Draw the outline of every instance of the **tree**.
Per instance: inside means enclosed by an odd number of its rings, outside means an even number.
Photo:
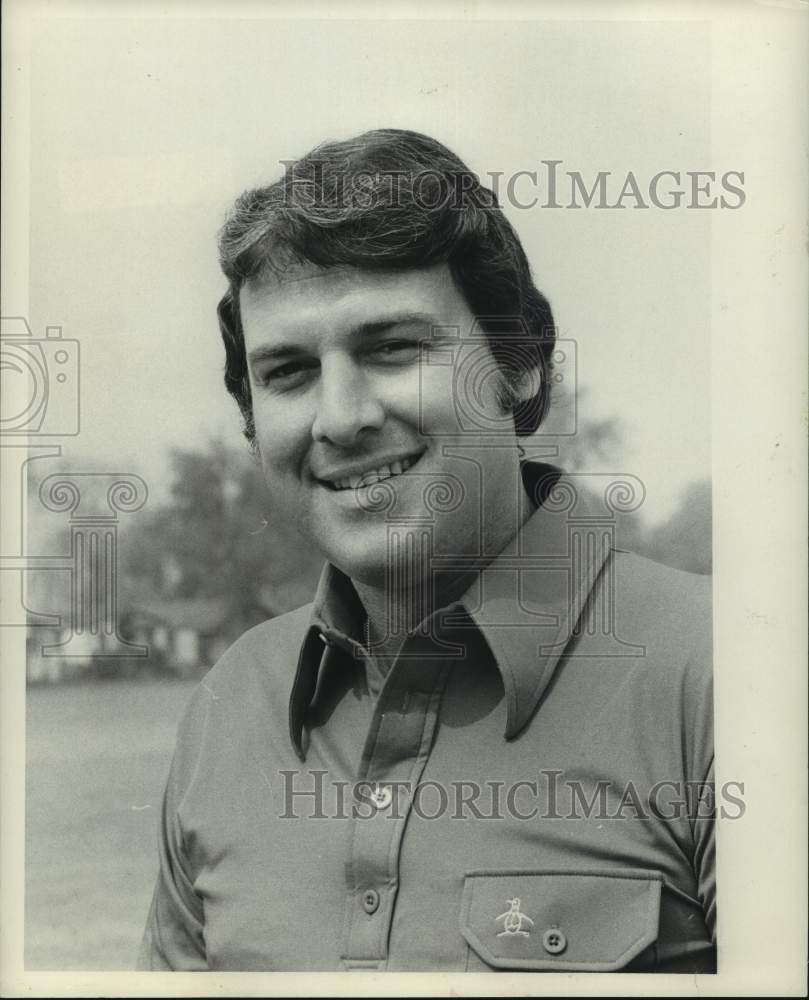
[[[616,519],[617,544],[669,566],[700,574],[711,573],[712,523],[711,485],[709,479],[698,479],[687,485],[678,508],[662,525],[650,526],[644,521],[642,510],[627,514],[619,514]],[[625,433],[620,423],[612,417],[598,420],[579,419],[575,434],[569,437],[540,435],[536,441],[557,445],[560,455],[558,462],[567,472],[596,471],[612,464],[613,468],[626,472],[621,454],[625,449]],[[556,404],[561,411],[570,406],[570,400],[561,395]],[[587,391],[579,389],[579,403]]]
[[[712,496],[710,479],[699,479],[689,484],[684,491],[680,505],[667,521],[651,533],[647,541],[647,547],[650,557],[673,567],[701,574],[709,574],[712,570]]]
[[[273,518],[258,462],[247,452],[232,450],[214,439],[202,451],[175,448],[172,454],[172,481],[170,501],[140,520],[138,529],[129,532],[126,542],[126,561],[132,576],[169,597],[222,597],[236,613],[248,620],[263,617],[260,610],[279,613],[309,601],[323,561],[313,548]]]

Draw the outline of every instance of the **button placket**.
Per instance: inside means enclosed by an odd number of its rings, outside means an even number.
[[[343,955],[344,968],[355,967],[355,963],[376,960],[384,964],[388,956],[388,937],[398,889],[399,850],[411,801],[410,794],[398,799],[402,807],[390,812],[395,787],[412,787],[418,781],[428,756],[448,668],[434,662],[429,666],[411,661],[406,663],[399,662],[398,679],[390,673],[374,709],[374,723],[364,753],[360,774],[372,787],[362,796],[367,809],[353,818],[345,947]],[[408,714],[392,710],[401,707],[404,690],[410,691]],[[368,816],[367,803],[373,807],[373,814]],[[384,893],[373,886],[385,886]]]

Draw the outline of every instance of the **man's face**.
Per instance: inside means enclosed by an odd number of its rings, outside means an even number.
[[[339,568],[353,578],[373,586],[382,583],[391,557],[388,526],[432,526],[432,552],[447,555],[495,554],[518,528],[519,463],[516,435],[502,434],[503,414],[497,395],[496,366],[484,340],[467,341],[474,319],[445,266],[394,273],[300,265],[285,273],[250,280],[241,291],[240,304],[251,383],[257,443],[274,513],[285,515]],[[487,369],[490,377],[477,381],[473,410],[485,420],[487,415],[501,427],[496,447],[480,448],[480,434],[463,427],[457,411],[459,393],[471,391],[465,380],[455,377],[474,351],[476,372]],[[442,486],[454,494],[451,511],[440,511]],[[460,334],[442,336],[436,328],[456,328]],[[380,494],[393,502],[374,509]],[[489,358],[481,368],[481,352]]]

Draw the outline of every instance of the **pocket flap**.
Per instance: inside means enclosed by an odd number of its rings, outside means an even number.
[[[563,870],[476,871],[466,874],[461,911],[461,930],[470,947],[491,967],[543,971],[614,971],[622,968],[657,939],[658,931],[662,875],[655,871],[623,868],[585,871]]]

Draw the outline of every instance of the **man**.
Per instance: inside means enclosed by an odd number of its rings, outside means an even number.
[[[328,560],[314,603],[244,634],[205,678],[184,716],[164,801],[159,876],[141,953],[140,967],[157,969],[332,970],[714,971],[714,888],[713,817],[701,794],[713,779],[709,590],[706,582],[611,547],[591,498],[557,468],[523,460],[519,438],[535,431],[548,408],[554,340],[551,308],[534,285],[524,251],[492,194],[439,142],[411,132],[381,130],[320,148],[288,167],[282,181],[240,197],[220,236],[221,262],[230,287],[218,310],[226,351],[226,384],[237,400],[263,468],[272,509],[318,546]]]

